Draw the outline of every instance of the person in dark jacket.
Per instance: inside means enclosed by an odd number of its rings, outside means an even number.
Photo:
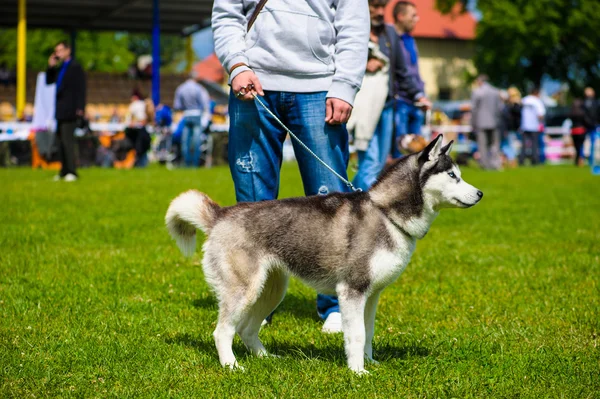
[[[506,92],[504,105],[501,116],[501,126],[502,134],[501,149],[506,159],[507,166],[512,167],[517,167],[517,155],[515,147],[515,143],[517,140],[517,133],[521,124],[521,92],[515,87],[511,85]]]
[[[583,166],[583,146],[586,136],[587,131],[589,131],[591,126],[596,126],[588,110],[581,99],[577,98],[573,102],[569,117],[572,123],[571,134],[575,150],[575,166]]]
[[[78,176],[76,170],[75,147],[76,143],[74,133],[76,127],[84,118],[86,91],[86,79],[85,74],[80,64],[72,58],[70,45],[64,40],[55,46],[55,50],[48,60],[48,68],[46,72],[46,84],[56,83],[56,110],[55,115],[57,122],[57,136],[59,147],[59,155],[62,166],[60,173],[54,180],[76,181]]]
[[[589,122],[586,126],[588,132],[593,132],[600,123],[600,105],[596,98],[594,89],[590,87],[585,87],[585,98],[583,102],[583,106],[586,116],[586,120]]]
[[[371,22],[370,40],[379,45],[380,50],[390,59],[389,70],[390,76],[388,98],[375,131],[366,151],[358,151],[359,164],[357,173],[353,181],[354,185],[363,190],[367,190],[375,181],[384,168],[386,160],[391,151],[394,140],[394,109],[395,97],[401,92],[408,99],[414,102],[418,102],[427,107],[431,105],[423,93],[422,88],[409,73],[405,59],[398,41],[398,36],[394,27],[384,23],[384,13],[388,0],[369,0],[369,6]],[[370,58],[366,68],[368,72],[374,72],[384,67],[384,63],[376,58]]]

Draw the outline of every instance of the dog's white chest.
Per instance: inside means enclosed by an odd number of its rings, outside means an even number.
[[[375,251],[369,262],[371,271],[371,276],[374,288],[381,289],[395,281],[405,269],[410,260],[416,246],[416,240],[410,239],[400,232],[390,223],[387,226],[395,244],[393,249],[385,248],[380,248]]]

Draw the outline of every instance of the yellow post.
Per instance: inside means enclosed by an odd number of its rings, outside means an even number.
[[[189,34],[186,38],[186,72],[189,73],[192,71],[194,60],[194,53],[192,47],[192,38]]]
[[[17,116],[20,120],[23,116],[26,99],[26,33],[27,29],[26,14],[26,0],[18,0],[18,18],[17,39],[18,43],[17,54],[17,85],[16,100]]]

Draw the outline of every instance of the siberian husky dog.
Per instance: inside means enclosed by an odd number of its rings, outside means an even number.
[[[322,293],[338,295],[348,367],[359,374],[367,373],[364,367],[365,361],[374,362],[372,344],[377,303],[383,289],[398,278],[408,264],[418,239],[424,238],[441,208],[470,208],[481,200],[483,193],[463,180],[461,173],[448,154],[452,143],[442,147],[442,137],[438,136],[421,152],[399,159],[384,172],[370,190],[365,192],[343,193],[251,203],[242,203],[229,207],[220,207],[205,194],[192,190],[181,194],[172,201],[166,215],[166,224],[170,233],[183,253],[190,256],[195,252],[196,228],[204,231],[207,236],[204,246],[203,268],[206,280],[216,294],[219,306],[219,314],[214,336],[221,366],[233,368],[238,367],[231,343],[237,333],[251,353],[260,356],[268,355],[258,336],[262,321],[277,307],[284,297],[290,275],[295,276]]]

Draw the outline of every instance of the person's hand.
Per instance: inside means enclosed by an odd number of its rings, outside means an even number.
[[[422,97],[414,104],[418,107],[424,110],[427,110],[432,108],[432,102],[425,97]]]
[[[376,72],[380,70],[384,67],[384,62],[377,58],[372,58],[368,60],[366,68],[367,72],[372,73]]]
[[[334,98],[327,98],[326,103],[326,116],[325,121],[326,123],[334,125],[346,123],[350,117],[353,107],[348,103],[340,99]]]
[[[231,85],[234,94],[238,99],[246,101],[254,99],[252,93],[264,96],[262,86],[258,78],[253,71],[248,70],[240,73],[232,80]]]
[[[48,63],[49,67],[53,67],[56,66],[58,61],[57,60],[54,53],[52,53],[49,58],[48,61]]]

